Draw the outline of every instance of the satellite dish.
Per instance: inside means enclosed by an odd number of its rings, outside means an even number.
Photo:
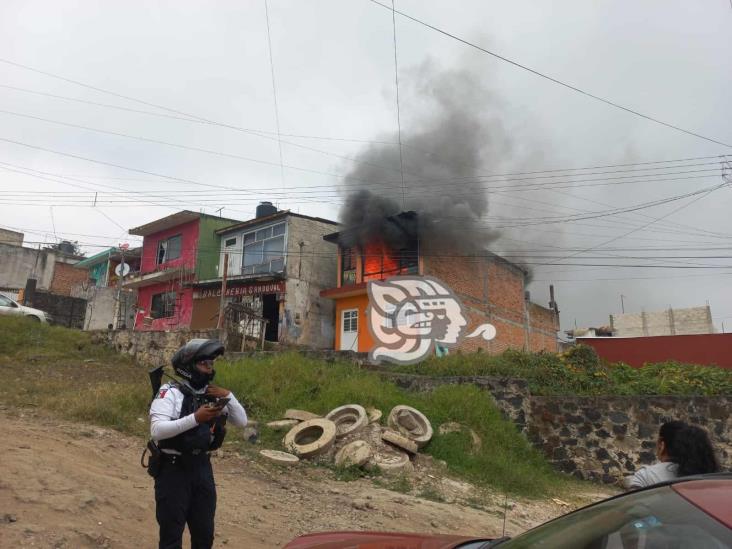
[[[129,264],[125,263],[121,263],[116,266],[115,270],[115,274],[119,277],[125,277],[130,272],[130,268]]]

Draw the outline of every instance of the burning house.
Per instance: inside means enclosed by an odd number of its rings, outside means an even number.
[[[335,301],[335,349],[367,352],[375,345],[366,322],[368,300],[367,285],[370,280],[384,280],[397,275],[418,275],[435,277],[449,286],[463,304],[468,324],[465,329],[469,331],[482,324],[489,323],[496,327],[496,337],[489,342],[480,338],[463,340],[457,348],[464,351],[484,350],[494,354],[510,348],[534,351],[556,351],[559,323],[557,305],[547,308],[531,302],[526,287],[527,270],[490,252],[463,252],[457,244],[449,252],[443,245],[434,220],[410,211],[388,216],[369,226],[357,226],[323,236],[325,240],[337,244],[337,286],[322,291],[321,296]],[[433,233],[438,245],[427,239]]]

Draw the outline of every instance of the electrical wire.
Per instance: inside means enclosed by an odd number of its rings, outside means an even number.
[[[377,0],[368,0],[383,8],[397,13],[403,17],[475,49],[516,67],[561,86],[595,100],[666,127],[722,146],[732,148],[732,145],[721,141],[683,128],[638,111],[584,90],[503,56],[417,18],[383,4]]]

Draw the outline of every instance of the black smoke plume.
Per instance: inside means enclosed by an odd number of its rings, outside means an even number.
[[[403,119],[402,144],[404,187],[400,175],[399,147],[386,145],[370,145],[358,154],[356,167],[348,174],[346,181],[346,199],[340,215],[345,230],[343,237],[345,245],[361,244],[379,239],[393,249],[401,249],[409,238],[418,238],[421,250],[432,253],[481,253],[499,235],[487,226],[489,205],[484,174],[498,171],[509,164],[511,142],[500,120],[500,103],[474,74],[460,69],[438,70],[429,62],[409,72],[401,88],[402,111],[412,114]],[[416,219],[392,216],[405,211],[415,211]],[[382,141],[398,141],[395,134],[382,137]]]

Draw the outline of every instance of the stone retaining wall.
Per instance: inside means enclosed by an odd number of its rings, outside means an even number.
[[[603,397],[534,397],[530,398],[531,412],[529,440],[543,450],[549,461],[561,470],[580,478],[613,483],[644,465],[653,463],[656,459],[655,454],[656,441],[660,424],[672,419],[680,419],[707,429],[725,470],[732,467],[732,420],[729,413],[732,397],[636,396],[619,397],[607,396]]]
[[[151,367],[170,364],[170,360],[177,349],[193,338],[218,338],[218,331],[178,331],[172,332],[156,331],[115,330],[117,331],[96,331],[91,333],[94,341],[106,343],[121,353],[130,355],[137,361],[146,366]]]

